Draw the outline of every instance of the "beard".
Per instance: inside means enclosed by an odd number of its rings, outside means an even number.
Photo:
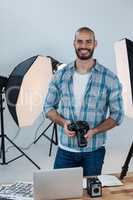
[[[94,48],[92,49],[85,49],[81,48],[77,49],[75,47],[75,51],[77,56],[80,60],[87,60],[91,58],[92,58],[94,52]]]

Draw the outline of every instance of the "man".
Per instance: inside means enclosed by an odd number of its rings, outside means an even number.
[[[77,57],[75,61],[69,64],[62,69],[56,72],[50,84],[48,93],[46,99],[44,109],[47,117],[54,122],[59,125],[58,129],[59,137],[59,146],[54,164],[54,168],[69,168],[82,166],[83,168],[84,176],[96,175],[101,174],[101,172],[105,154],[106,131],[120,124],[123,118],[123,111],[121,91],[122,90],[121,85],[116,75],[108,69],[97,62],[93,57],[93,53],[97,45],[97,40],[96,42],[94,31],[87,27],[81,27],[76,31],[74,41],[74,46]],[[68,124],[73,121],[77,121],[79,120],[88,122],[90,128],[85,136],[88,142],[88,146],[82,148],[78,147],[76,132],[68,130]],[[107,116],[108,111],[109,111],[109,115]]]

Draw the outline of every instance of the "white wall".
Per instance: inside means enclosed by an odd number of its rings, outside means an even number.
[[[49,55],[54,57],[65,63],[72,61],[75,57],[73,46],[73,37],[76,29],[82,26],[89,26],[96,32],[96,36],[99,45],[95,53],[95,55],[100,62],[115,72],[116,72],[115,58],[113,46],[114,42],[122,38],[126,37],[133,40],[133,28],[132,24],[133,14],[132,10],[133,8],[133,4],[132,0],[109,0],[111,1],[103,0],[99,1],[95,0],[92,1],[86,0],[81,1],[75,0],[5,0],[0,0],[0,74],[8,76],[17,64],[27,58],[37,54]],[[132,130],[133,124],[131,119],[125,118],[123,124],[119,127],[109,132],[109,136],[107,144],[107,152],[104,169],[104,172],[120,171],[123,162],[133,139],[132,134]],[[22,130],[17,142],[21,145],[27,144],[31,142],[34,136],[35,130],[40,122],[39,120],[34,126],[27,129]],[[6,133],[12,137],[16,134],[17,128],[10,115],[6,109],[5,120]],[[47,149],[48,145],[43,147]],[[132,166],[131,170],[133,170]]]

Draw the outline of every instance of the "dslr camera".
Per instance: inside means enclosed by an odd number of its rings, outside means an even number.
[[[79,147],[86,147],[87,145],[87,140],[84,136],[87,132],[89,129],[89,124],[85,121],[75,121],[77,122],[72,122],[72,123],[68,125],[68,130],[73,131],[77,132],[76,133],[78,144]]]
[[[102,185],[98,178],[96,177],[92,177],[94,178],[91,177],[89,178],[87,178],[87,190],[88,194],[92,197],[101,197],[102,195]]]

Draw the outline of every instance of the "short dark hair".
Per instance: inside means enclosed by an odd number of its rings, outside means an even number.
[[[76,33],[83,32],[91,32],[93,34],[94,38],[95,41],[95,34],[93,30],[88,27],[81,27],[78,29],[77,30],[75,34],[75,39],[76,37]]]

